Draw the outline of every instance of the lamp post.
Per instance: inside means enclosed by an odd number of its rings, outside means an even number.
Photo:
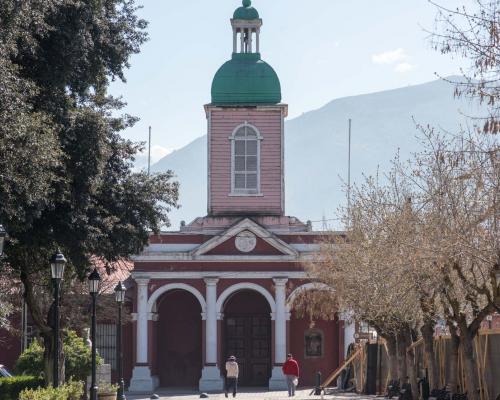
[[[0,224],[0,258],[1,256],[2,258],[4,245],[7,234],[7,233],[2,224]]]
[[[122,339],[122,308],[125,298],[126,286],[120,281],[114,289],[115,293],[115,298],[118,305],[118,313],[117,336],[117,355],[118,383],[117,400],[126,400],[124,388],[123,371],[123,362]]]
[[[92,363],[91,386],[91,400],[97,400],[97,391],[98,389],[96,381],[96,299],[99,289],[101,279],[97,269],[93,269],[95,270],[89,275],[88,280],[89,288],[89,292],[92,298],[92,320],[91,331],[92,353]]]
[[[63,279],[65,266],[67,261],[59,249],[50,259],[51,273],[54,289],[54,301],[55,305],[54,312],[54,340],[53,381],[53,388],[58,388],[60,380],[59,373],[60,340],[60,331],[59,300],[59,295],[60,283]]]

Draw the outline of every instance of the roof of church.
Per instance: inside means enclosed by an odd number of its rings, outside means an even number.
[[[278,76],[272,67],[261,59],[259,53],[234,53],[232,59],[223,64],[217,72],[212,83],[212,104],[227,105],[277,104],[281,102],[281,86]]]
[[[243,6],[235,10],[233,17],[233,19],[248,20],[260,19],[259,18],[259,14],[257,10],[253,7],[251,5],[251,0],[243,0]]]

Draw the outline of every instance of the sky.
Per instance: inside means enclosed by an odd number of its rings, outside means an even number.
[[[264,24],[261,33],[261,56],[276,70],[281,81],[283,102],[289,104],[289,119],[320,107],[333,99],[417,84],[436,79],[435,73],[445,76],[459,73],[459,61],[432,49],[428,32],[434,29],[436,8],[426,0],[253,0],[252,4],[259,12]],[[143,45],[141,53],[131,58],[126,83],[114,82],[111,86],[111,94],[122,97],[129,104],[124,111],[140,118],[140,122],[122,135],[135,141],[146,141],[148,137],[148,125],[152,127],[152,161],[156,162],[171,151],[181,148],[206,132],[206,122],[203,105],[210,102],[210,90],[213,77],[218,68],[230,58],[232,49],[232,33],[229,21],[235,9],[241,5],[241,0],[137,0],[143,6],[138,15],[149,21],[149,41]],[[441,0],[440,3],[451,8],[473,0]],[[146,156],[138,158],[138,166],[145,165]]]

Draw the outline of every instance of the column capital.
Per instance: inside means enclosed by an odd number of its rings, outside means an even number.
[[[216,286],[217,282],[218,284],[219,278],[217,277],[206,277],[208,278],[204,278],[204,280],[206,284],[206,286]]]
[[[147,314],[147,317],[148,321],[152,321],[156,322],[159,321],[159,314],[157,313],[151,312]]]
[[[275,286],[279,287],[280,286],[285,286],[288,281],[288,278],[286,277],[276,277],[272,279],[274,280]]]
[[[141,286],[145,286],[150,282],[150,278],[144,277],[137,277],[133,279],[137,282],[137,284]]]

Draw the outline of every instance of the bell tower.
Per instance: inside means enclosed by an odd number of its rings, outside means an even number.
[[[205,106],[208,125],[208,215],[216,216],[284,215],[284,119],[287,115],[287,105],[281,103],[281,88],[279,79],[273,68],[261,59],[260,49],[261,45],[260,37],[262,22],[258,12],[251,4],[251,0],[243,0],[243,5],[235,11],[231,20],[233,39],[232,58],[220,67],[212,82],[211,103]]]

